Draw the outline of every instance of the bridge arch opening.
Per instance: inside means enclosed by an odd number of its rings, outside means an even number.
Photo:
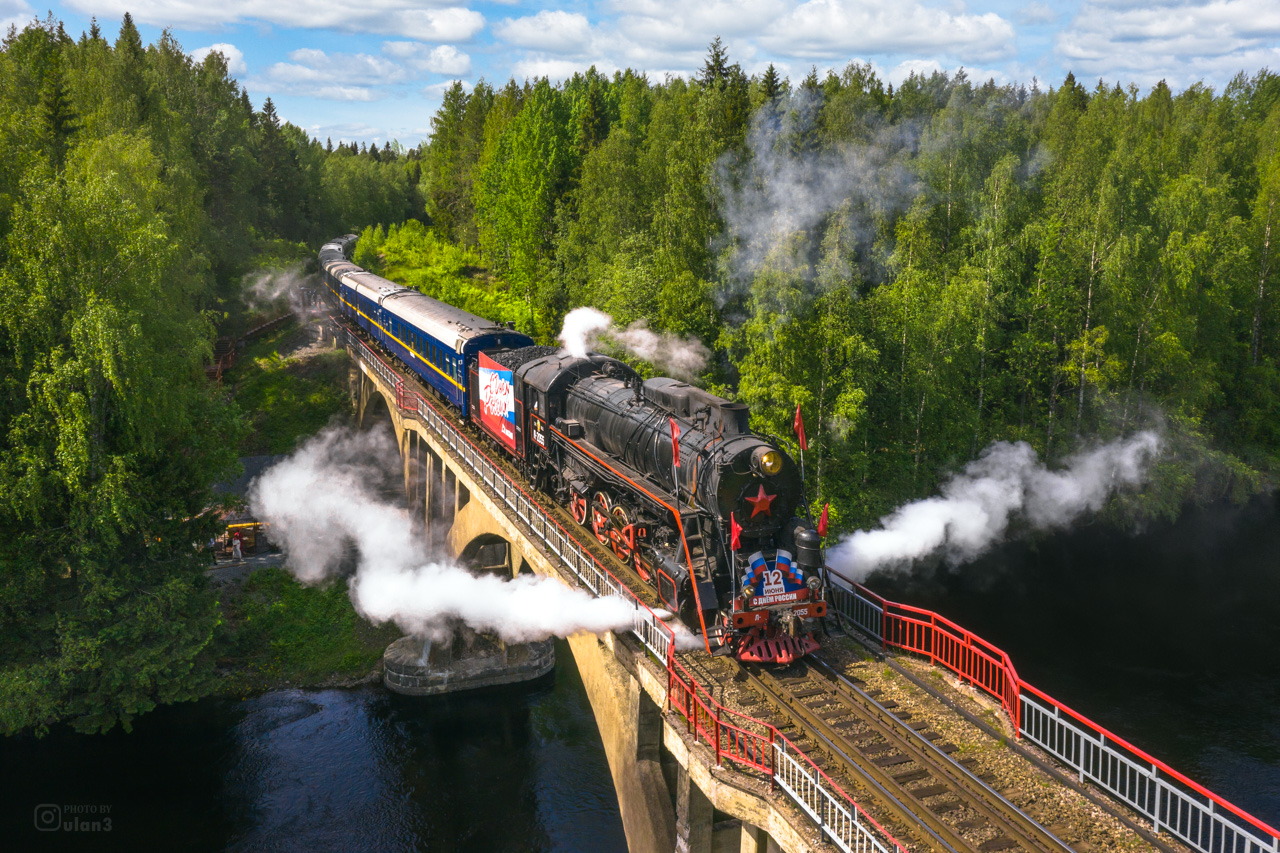
[[[512,549],[510,543],[505,539],[495,534],[481,534],[473,539],[463,550],[460,558],[465,565],[479,572],[497,574],[507,577],[511,576]]]
[[[379,390],[370,392],[360,414],[359,427],[361,431],[372,431],[384,426],[390,429],[394,440],[394,424],[386,398]]]

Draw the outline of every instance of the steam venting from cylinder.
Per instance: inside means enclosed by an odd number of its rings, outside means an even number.
[[[995,442],[940,488],[940,495],[903,505],[882,519],[879,529],[854,531],[828,550],[828,564],[847,580],[860,581],[877,569],[904,568],[916,560],[940,553],[952,566],[974,559],[1005,536],[1015,521],[1037,531],[1064,528],[1086,512],[1099,510],[1114,491],[1140,486],[1161,446],[1159,435],[1147,430],[1069,457],[1061,470],[1048,470],[1028,443]]]
[[[250,505],[257,518],[270,524],[270,536],[286,551],[288,569],[305,583],[320,583],[345,576],[353,604],[362,615],[376,623],[393,621],[406,633],[443,642],[460,623],[496,635],[509,642],[525,642],[581,632],[625,631],[633,627],[635,610],[629,602],[619,596],[596,597],[551,578],[523,575],[512,580],[493,574],[473,574],[449,558],[430,554],[420,535],[421,529],[407,512],[379,497],[379,488],[399,477],[399,459],[393,443],[381,432],[356,433],[331,428],[314,437],[293,454],[264,472],[250,489]]]

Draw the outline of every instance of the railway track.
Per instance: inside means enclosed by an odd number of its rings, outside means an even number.
[[[850,792],[857,791],[865,806],[884,819],[896,836],[913,850],[958,853],[1070,851],[1071,847],[997,792],[995,778],[969,767],[966,759],[954,760],[955,747],[889,699],[878,698],[878,691],[844,675],[815,655],[785,668],[769,668],[688,654],[681,661],[707,688],[756,717],[774,724],[792,745],[809,756],[833,780]]]

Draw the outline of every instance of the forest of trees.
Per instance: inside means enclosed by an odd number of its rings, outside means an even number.
[[[1280,198],[1280,75],[1239,75],[1221,95],[1200,84],[1175,95],[1164,83],[1147,92],[1100,82],[1090,90],[1070,76],[1053,90],[972,83],[964,74],[913,76],[895,90],[864,65],[787,82],[773,68],[749,78],[715,41],[698,76],[657,83],[631,71],[605,76],[589,70],[555,86],[544,80],[448,89],[421,155],[427,210],[436,232],[478,252],[525,308],[518,322],[544,340],[553,340],[565,311],[585,303],[609,312],[621,326],[642,318],[655,328],[702,339],[717,355],[702,381],[751,405],[756,428],[791,442],[793,410],[803,405],[811,448],[807,462],[814,503],[829,501],[842,526],[867,524],[904,499],[921,496],[995,440],[1025,440],[1052,464],[1083,445],[1149,426],[1162,430],[1166,448],[1153,485],[1121,514],[1174,514],[1189,499],[1239,498],[1275,484],[1280,450],[1280,316],[1272,239]]]
[[[43,728],[63,719],[86,731],[107,729],[157,705],[206,692],[214,670],[209,644],[219,613],[203,579],[209,558],[192,543],[205,543],[217,524],[210,485],[233,471],[243,417],[202,372],[220,319],[236,298],[255,257],[301,241],[311,244],[373,221],[399,221],[421,210],[416,152],[323,145],[278,117],[269,99],[257,112],[216,52],[197,65],[168,34],[147,48],[127,15],[113,44],[95,27],[73,40],[53,18],[10,32],[0,48],[0,469],[0,733]]]

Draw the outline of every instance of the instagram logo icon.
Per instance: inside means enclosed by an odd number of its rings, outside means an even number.
[[[56,804],[40,804],[35,807],[34,814],[34,824],[36,829],[40,831],[55,831],[59,829],[61,824],[61,807]]]

